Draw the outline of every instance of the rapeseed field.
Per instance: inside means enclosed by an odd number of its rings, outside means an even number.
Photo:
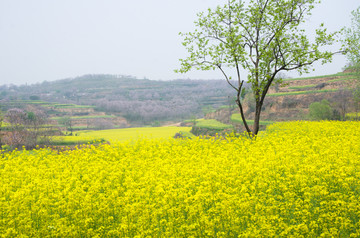
[[[156,140],[146,139],[124,143],[108,144],[60,152],[44,149],[29,151],[4,152],[0,158],[0,237],[7,237],[360,237],[360,122],[289,122],[270,125],[267,131],[254,140],[243,137],[229,137],[225,139],[208,138]]]
[[[54,144],[64,144],[62,145],[71,144],[79,144],[88,142],[92,143],[101,140],[99,141],[107,140],[105,141],[117,142],[121,141],[122,142],[132,140],[145,139],[167,139],[172,137],[180,131],[190,131],[192,127],[185,127],[168,126],[164,127],[149,127],[114,129],[105,130],[89,131],[80,131],[75,133],[75,136],[61,136],[55,137]]]

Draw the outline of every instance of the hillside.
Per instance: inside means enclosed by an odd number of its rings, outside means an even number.
[[[341,115],[345,115],[345,113],[353,110],[351,92],[347,90],[351,83],[351,79],[354,79],[354,74],[350,72],[343,72],[338,74],[312,77],[296,78],[284,80],[282,85],[274,85],[270,90],[265,100],[264,107],[261,116],[261,120],[266,121],[278,121],[299,120],[308,119],[308,108],[311,103],[320,101],[324,99],[328,100],[333,108]],[[239,113],[238,108],[234,106],[231,108],[223,108],[206,115],[206,119],[215,119],[225,123],[230,123],[231,119],[231,115]],[[247,118],[253,119],[253,113],[255,105],[249,94],[245,98],[244,108]],[[240,122],[242,121],[236,118],[235,122]]]
[[[124,117],[131,123],[140,124],[149,124],[158,121],[166,121],[173,120],[178,121],[189,118],[195,115],[201,117],[203,107],[214,108],[228,104],[228,96],[234,93],[232,88],[228,86],[225,80],[184,80],[162,81],[155,81],[147,79],[139,79],[129,76],[107,75],[86,75],[80,77],[69,79],[65,79],[52,82],[44,82],[40,84],[18,86],[7,86],[5,85],[0,87],[0,99],[3,103],[12,100],[27,100],[31,97],[49,102],[94,106],[95,111],[100,111],[104,113],[113,114]]]
[[[289,79],[284,80],[286,87],[279,87],[277,91],[275,86],[269,93],[265,107],[266,107],[263,116],[263,120],[273,120],[277,121],[306,119],[308,112],[309,105],[314,102],[319,102],[324,99],[328,100],[334,109],[338,111],[339,114],[344,114],[348,111],[351,110],[352,102],[351,92],[347,90],[349,88],[351,81],[354,77],[354,74],[350,73],[339,73],[337,74],[314,77]]]
[[[68,116],[72,117],[74,126],[79,128],[126,127],[150,124],[157,125],[167,121],[177,121],[197,117],[202,117],[203,112],[213,111],[206,115],[206,119],[215,119],[224,123],[239,122],[236,116],[231,119],[231,115],[239,112],[233,101],[228,100],[234,96],[234,90],[223,80],[190,80],[156,81],[145,79],[139,79],[129,76],[105,75],[86,75],[79,77],[32,85],[14,86],[0,86],[0,97],[3,111],[11,107],[18,107],[23,102],[39,103],[43,101],[53,104],[46,108],[49,115],[57,120],[61,117]],[[353,111],[350,92],[346,90],[354,76],[352,72],[343,72],[332,75],[288,79],[284,79],[283,85],[274,85],[270,90],[265,101],[261,119],[265,121],[282,121],[307,119],[309,104],[326,98],[339,115],[343,115],[347,112]],[[253,119],[254,101],[249,92],[244,99],[244,108],[248,119]]]

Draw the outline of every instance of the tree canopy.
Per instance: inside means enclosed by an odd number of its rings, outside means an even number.
[[[345,28],[345,32],[343,42],[346,49],[346,54],[349,64],[351,68],[356,74],[355,81],[352,89],[354,102],[356,111],[359,111],[360,103],[360,5],[356,10],[352,11],[351,28]]]
[[[346,28],[345,31],[345,35],[344,42],[345,46],[347,49],[347,54],[346,54],[349,61],[352,66],[359,66],[360,62],[360,7],[357,8],[357,9],[352,12],[352,23],[350,28]]]
[[[335,42],[338,32],[329,33],[322,23],[315,33],[315,39],[310,40],[302,26],[318,1],[312,0],[250,0],[247,6],[242,0],[228,0],[227,4],[198,14],[198,19],[195,23],[196,31],[188,33],[180,33],[184,38],[183,44],[190,55],[185,59],[181,59],[181,67],[177,72],[185,73],[194,68],[200,70],[220,70],[231,87],[235,89],[237,94],[236,102],[241,113],[244,125],[248,133],[257,134],[259,129],[260,114],[263,103],[270,86],[282,80],[276,76],[282,71],[296,70],[301,73],[308,73],[313,63],[317,61],[324,63],[330,62],[334,53],[323,48]],[[241,92],[245,81],[242,76],[243,70],[247,72],[247,82],[251,84],[252,92],[256,102],[254,125],[252,129],[247,124],[242,105]],[[235,75],[235,81],[232,80],[231,75]]]
[[[315,102],[310,104],[309,109],[309,115],[312,120],[329,120],[333,119],[333,111],[331,107],[329,102],[326,100],[324,99],[320,102]]]

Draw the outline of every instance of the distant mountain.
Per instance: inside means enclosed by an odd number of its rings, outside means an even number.
[[[0,99],[5,100],[27,100],[31,98],[36,98],[47,101],[62,103],[74,103],[82,105],[91,105],[96,106],[96,110],[103,111],[109,113],[116,113],[125,117],[128,121],[142,123],[150,123],[157,120],[179,120],[195,116],[202,116],[202,108],[217,108],[221,106],[229,104],[229,97],[231,98],[235,95],[235,91],[229,86],[225,80],[187,80],[155,81],[147,79],[138,79],[132,76],[116,75],[84,75],[84,76],[31,85],[13,86],[0,86]]]

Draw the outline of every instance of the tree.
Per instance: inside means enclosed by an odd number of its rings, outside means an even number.
[[[19,148],[23,146],[29,149],[34,148],[39,144],[46,144],[50,141],[51,131],[48,127],[45,126],[47,122],[47,116],[43,112],[39,111],[32,111],[28,112],[22,109],[16,108],[12,108],[7,111],[4,118],[9,125],[9,132],[5,134],[3,140],[4,144],[6,144],[14,148]]]
[[[351,99],[352,95],[352,91],[345,87],[343,87],[336,91],[332,97],[332,99],[336,102],[332,104],[336,107],[335,108],[339,115],[339,119],[341,120],[345,120],[346,116],[346,114],[350,105],[349,104],[349,99]]]
[[[359,69],[360,67],[360,8],[359,6],[356,10],[352,11],[352,23],[350,28],[346,28],[344,32],[345,32],[345,36],[343,40],[343,44],[345,45],[346,49],[346,55],[350,63],[350,66],[356,68],[354,69]]]
[[[333,111],[331,107],[329,102],[326,100],[324,99],[320,102],[315,102],[310,104],[309,109],[309,115],[312,120],[329,120],[333,119]]]
[[[357,119],[359,117],[358,114],[360,107],[360,83],[358,84],[357,84],[353,90],[353,96],[355,107],[356,112],[357,116],[356,115]]]
[[[356,74],[356,79],[354,83],[352,88],[353,93],[353,97],[356,111],[359,112],[360,102],[360,6],[352,12],[352,23],[350,28],[346,28],[344,32],[345,32],[344,36],[343,43],[346,49],[346,55],[349,62],[349,66]]]
[[[67,127],[67,130],[70,130],[70,135],[74,134],[73,133],[73,129],[72,127],[73,123],[71,117],[65,116],[67,117],[63,117],[58,120],[58,123]]]
[[[112,121],[108,119],[100,118],[98,118],[93,121],[93,125],[95,129],[105,130],[106,129],[113,129],[114,127],[114,125]]]
[[[25,123],[25,126],[28,132],[28,137],[26,141],[26,147],[31,148],[35,148],[37,144],[38,145],[40,144],[42,145],[46,145],[50,144],[51,139],[52,135],[52,128],[45,124],[49,123],[48,122],[48,118],[46,114],[42,111],[33,109],[33,111],[28,111]]]
[[[21,109],[17,108],[12,108],[7,111],[5,115],[5,119],[6,121],[9,125],[9,132],[4,136],[4,140],[5,144],[6,144],[13,147],[14,148],[19,148],[24,145],[25,145],[25,141],[28,136],[28,132],[25,127],[25,123],[27,116],[25,111]]]
[[[30,98],[28,99],[33,100],[40,100],[40,97],[36,95],[32,95],[28,97]]]
[[[269,89],[274,84],[279,83],[283,79],[275,77],[281,72],[295,70],[301,73],[308,73],[313,63],[317,61],[324,63],[330,62],[334,53],[322,48],[332,44],[339,32],[329,34],[322,23],[316,31],[316,35],[313,43],[311,43],[300,24],[305,23],[307,17],[318,1],[312,0],[250,0],[247,6],[240,0],[228,0],[227,4],[223,7],[218,6],[215,10],[209,9],[207,13],[199,13],[195,31],[188,33],[180,33],[184,38],[183,44],[189,53],[188,59],[180,59],[181,68],[175,72],[185,73],[194,68],[200,70],[220,70],[227,82],[236,92],[237,97],[236,101],[246,130],[250,134],[257,135],[259,128],[261,109]],[[244,114],[241,94],[244,82],[241,76],[241,69],[248,72],[247,82],[251,84],[252,91],[256,104],[253,129],[249,127]],[[231,72],[233,72],[236,80],[232,81]]]

